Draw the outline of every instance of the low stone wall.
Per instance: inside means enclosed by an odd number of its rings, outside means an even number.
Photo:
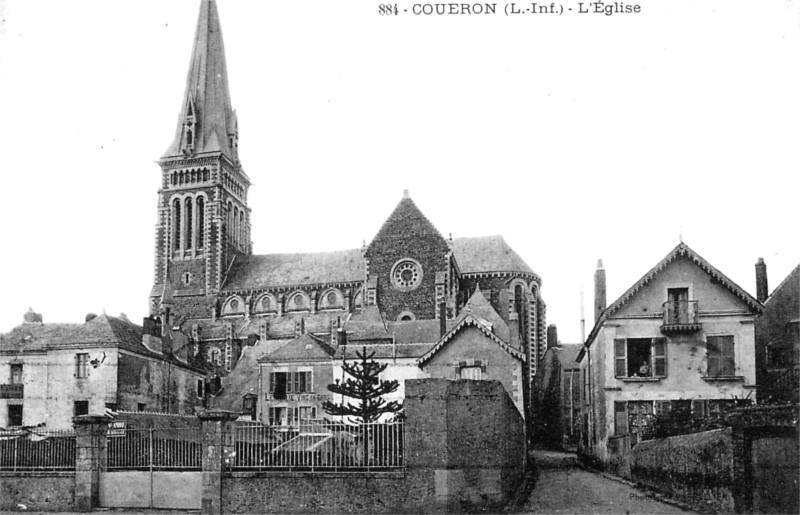
[[[711,508],[717,511],[734,512],[734,455],[732,429],[723,429],[642,442],[636,445],[631,451],[631,480],[662,492],[674,498],[699,507]]]
[[[74,511],[75,507],[74,497],[75,489],[75,471],[68,472],[0,472],[0,510],[19,511]]]
[[[424,511],[423,506],[417,505],[409,497],[409,486],[406,475],[402,473],[300,473],[237,472],[223,476],[222,481],[223,500],[222,513],[276,513],[297,514],[320,513],[372,513],[379,514],[402,513],[417,513]],[[423,488],[417,495],[424,494],[424,485],[419,485]]]
[[[185,415],[161,413],[149,412],[140,412],[120,411],[115,414],[112,422],[119,421],[124,421],[127,428],[133,429],[156,428],[162,429],[175,428],[194,428],[199,430],[201,426],[200,419],[195,415]]]

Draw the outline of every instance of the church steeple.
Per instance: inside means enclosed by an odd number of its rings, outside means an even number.
[[[235,164],[238,160],[237,154],[238,138],[236,116],[231,104],[224,47],[218,11],[215,0],[202,0],[195,36],[184,98],[174,140],[163,157],[165,158],[194,155],[212,152],[222,152]]]
[[[159,190],[159,209],[156,229],[154,286],[151,292],[151,314],[157,314],[165,286],[175,288],[173,312],[178,320],[206,318],[215,313],[216,296],[225,281],[225,276],[236,256],[249,255],[252,251],[250,236],[250,209],[247,204],[250,180],[244,171],[238,157],[238,124],[236,114],[231,105],[224,48],[217,5],[214,0],[201,0],[199,15],[183,100],[174,140],[159,162],[162,172],[162,184]]]

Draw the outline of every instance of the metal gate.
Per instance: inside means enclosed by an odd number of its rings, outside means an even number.
[[[126,429],[119,434],[109,434],[107,452],[107,470],[100,475],[100,505],[107,508],[153,508],[176,509],[200,509],[202,494],[202,456],[201,433],[198,427],[190,428],[164,428]]]

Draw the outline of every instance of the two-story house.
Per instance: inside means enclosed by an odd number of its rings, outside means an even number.
[[[754,321],[763,309],[762,304],[705,260],[682,241],[671,252],[613,303],[606,307],[605,271],[600,261],[595,277],[595,324],[577,358],[581,371],[582,430],[579,452],[602,462],[608,462],[610,439],[628,436],[632,446],[651,428],[655,415],[668,410],[689,407],[695,416],[700,418],[739,399],[755,397],[755,364]]]

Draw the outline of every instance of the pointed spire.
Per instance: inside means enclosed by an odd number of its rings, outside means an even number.
[[[215,0],[202,0],[186,85],[186,89],[174,141],[163,157],[168,157],[209,152],[224,152],[234,163],[238,159],[236,153],[238,133],[235,113],[231,107],[224,47],[217,7]]]

